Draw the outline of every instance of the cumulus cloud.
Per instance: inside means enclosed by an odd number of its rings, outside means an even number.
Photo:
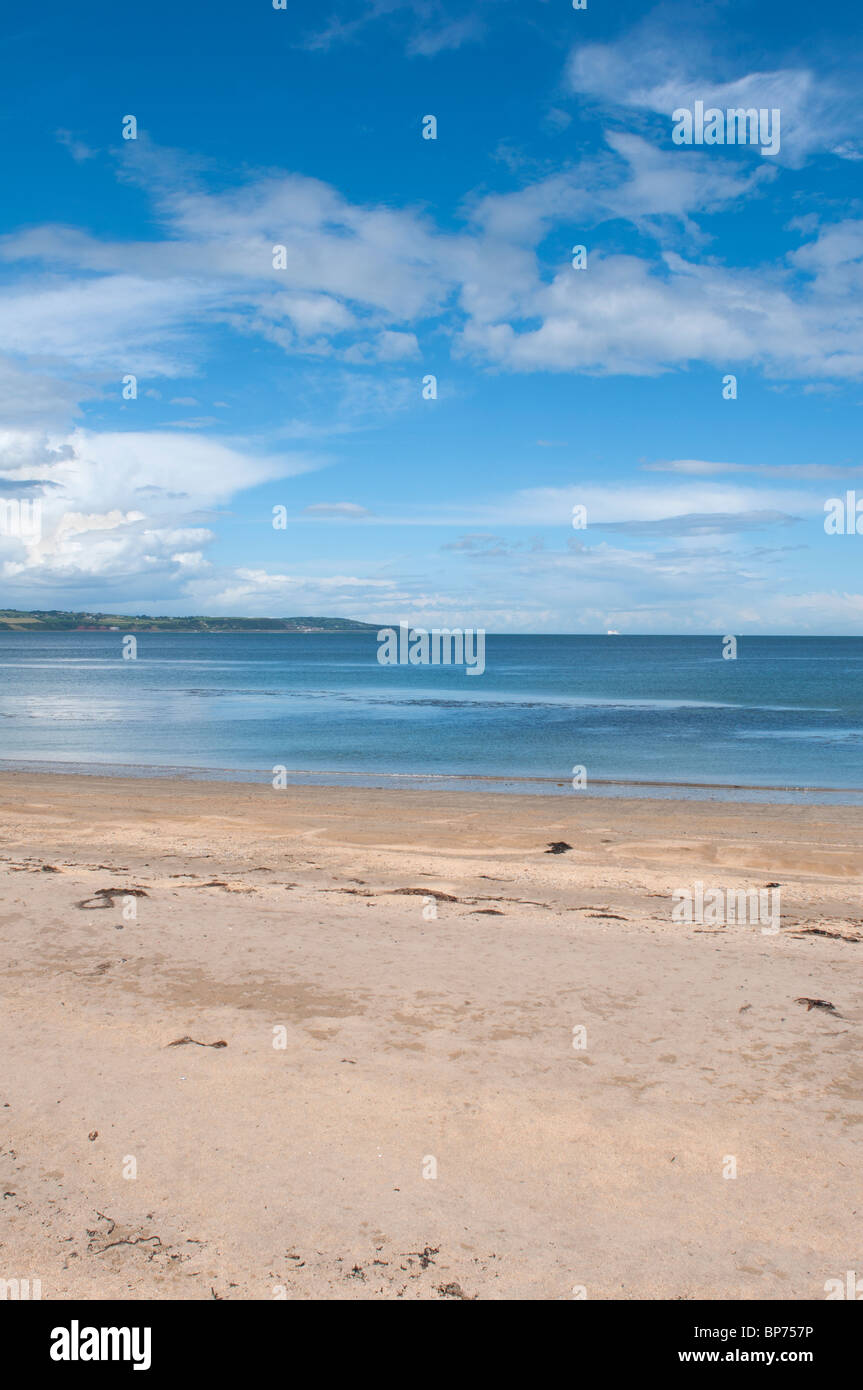
[[[369,367],[420,358],[420,331],[443,327],[455,352],[504,370],[649,375],[700,364],[750,363],[774,377],[841,380],[859,377],[863,364],[863,309],[857,308],[863,275],[863,221],[850,219],[834,227],[808,226],[783,263],[743,267],[681,253],[667,227],[696,233],[700,215],[741,204],[774,176],[770,168],[724,165],[705,152],[661,151],[638,134],[611,131],[605,154],[503,194],[490,194],[466,204],[463,230],[442,232],[418,210],[355,204],[321,181],[296,174],[264,175],[227,190],[210,192],[197,180],[174,183],[170,172],[152,173],[160,154],[145,146],[124,157],[151,197],[165,233],[147,242],[121,243],[52,224],[0,238],[0,256],[18,275],[0,294],[6,357],[20,374],[22,362],[57,362],[76,376],[85,397],[96,381],[117,380],[123,372],[175,379],[199,370],[210,334],[227,329],[269,343],[289,356]],[[590,226],[619,218],[653,237],[653,252],[623,255],[592,248],[587,274],[574,271],[566,257],[546,268],[538,251],[553,226]],[[284,247],[284,266],[274,267],[275,246]]]
[[[0,472],[19,496],[23,487],[34,493],[33,476],[38,469],[43,513],[40,536],[0,536],[0,573],[19,588],[88,578],[139,580],[156,572],[177,578],[204,563],[204,551],[214,538],[213,531],[190,523],[250,486],[314,469],[318,460],[300,453],[261,457],[237,445],[167,432],[100,433],[78,429],[65,437],[21,431],[0,431]]]

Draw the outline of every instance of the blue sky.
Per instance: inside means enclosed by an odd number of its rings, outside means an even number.
[[[855,9],[774,3],[647,6],[592,0],[579,12],[566,0],[380,0],[205,3],[49,4],[5,19],[0,262],[0,496],[42,498],[42,538],[0,535],[4,606],[171,613],[314,614],[515,631],[859,633],[863,537],[825,535],[824,502],[863,484],[859,441],[863,400],[863,119]],[[674,144],[672,111],[704,105],[781,110],[781,148]],[[587,269],[572,268],[572,246],[587,246]],[[572,529],[572,506],[586,506],[587,528]],[[437,140],[422,139],[423,117],[437,118]],[[124,116],[137,118],[137,140],[122,139]],[[137,399],[123,400],[123,377],[137,377]],[[438,399],[422,398],[426,375],[437,377]],[[722,398],[725,375],[737,377],[737,399]],[[287,527],[273,529],[273,506],[286,507]],[[286,247],[286,268],[273,269],[273,246]]]

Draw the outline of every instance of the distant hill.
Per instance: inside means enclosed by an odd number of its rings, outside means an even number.
[[[196,616],[173,617],[142,615],[125,615],[57,610],[42,610],[26,611],[0,608],[0,631],[88,630],[93,631],[121,630],[125,632],[148,631],[223,632],[323,633],[379,630],[379,625],[332,617],[259,618]]]

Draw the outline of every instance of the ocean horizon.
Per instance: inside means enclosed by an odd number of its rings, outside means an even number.
[[[482,676],[457,666],[380,665],[375,632],[311,634],[139,632],[135,659],[123,659],[123,632],[62,631],[0,634],[0,767],[25,770],[270,782],[278,769],[286,783],[424,787],[573,795],[637,795],[858,804],[863,801],[863,637],[740,637],[736,659],[725,659],[720,636],[488,635]]]

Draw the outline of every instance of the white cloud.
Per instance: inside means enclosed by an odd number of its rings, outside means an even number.
[[[862,128],[852,93],[834,79],[818,76],[805,66],[735,72],[731,62],[696,32],[688,33],[673,19],[667,20],[660,14],[651,14],[616,43],[584,43],[572,50],[565,73],[571,92],[593,99],[608,110],[639,109],[665,118],[670,138],[672,111],[681,107],[692,109],[695,101],[703,101],[706,108],[778,108],[781,112],[781,140],[778,160],[799,166],[813,153],[826,150],[845,158],[858,158]]]
[[[572,510],[577,504],[587,507],[588,528],[594,523],[654,522],[676,517],[706,516],[712,513],[727,517],[757,513],[782,513],[791,515],[821,513],[823,506],[822,495],[776,488],[746,487],[717,482],[693,482],[669,484],[637,484],[627,479],[616,485],[588,483],[568,486],[525,489],[499,501],[473,509],[473,519],[489,525],[571,525]]]
[[[354,503],[343,502],[341,503],[318,503],[307,506],[303,514],[314,518],[329,519],[364,519],[373,515],[366,508]]]
[[[484,27],[478,16],[473,15],[443,24],[438,27],[430,27],[420,31],[409,41],[407,50],[409,54],[432,57],[443,51],[457,49],[465,43],[478,39],[484,32]]]
[[[853,379],[863,371],[863,309],[857,307],[863,278],[863,223],[850,219],[833,227],[797,229],[807,240],[782,263],[744,268],[680,253],[680,237],[699,248],[698,215],[732,207],[770,183],[775,171],[761,164],[725,164],[703,151],[660,150],[632,133],[609,132],[607,153],[508,193],[488,195],[468,205],[466,231],[443,234],[415,210],[356,205],[317,179],[268,175],[216,195],[152,172],[159,153],[146,148],[129,157],[154,200],[165,236],[132,244],[105,241],[70,229],[49,225],[0,240],[0,258],[20,267],[17,281],[0,293],[5,352],[14,359],[57,362],[76,374],[82,397],[127,373],[178,378],[199,371],[210,334],[229,328],[311,361],[324,358],[362,367],[420,358],[419,329],[439,323],[457,351],[509,371],[556,371],[647,375],[700,363],[754,365],[776,378]],[[595,224],[617,217],[645,231],[659,249],[639,256],[606,253],[588,235]],[[537,253],[552,228],[564,228],[559,265],[546,270]],[[578,234],[590,242],[588,271],[573,271],[565,249]],[[273,269],[273,245],[286,246],[286,268]],[[57,405],[70,397],[69,382],[56,386]],[[33,273],[34,261],[52,268]]]
[[[95,157],[97,153],[84,142],[76,137],[72,132],[60,128],[56,133],[58,141],[68,150],[75,162],[80,163]]]
[[[560,270],[548,284],[536,282],[523,293],[517,313],[504,320],[476,314],[463,331],[462,346],[473,355],[517,371],[555,370],[649,375],[701,361],[728,370],[746,362],[759,366],[770,376],[858,379],[863,371],[863,307],[845,305],[841,319],[836,316],[839,285],[853,291],[861,270],[856,259],[834,264],[829,274],[794,292],[791,274],[780,269],[733,269],[690,261],[668,251],[655,266],[634,256],[592,254],[588,271]],[[538,326],[519,329],[518,320],[538,320]]]
[[[0,475],[16,478],[40,478],[50,484],[42,499],[42,533],[39,539],[0,537],[0,558],[6,580],[34,586],[64,578],[120,578],[131,583],[155,570],[179,577],[203,563],[203,548],[215,538],[212,530],[186,523],[225,503],[242,491],[269,480],[294,475],[319,466],[313,455],[295,454],[261,457],[236,445],[167,432],[105,433],[77,430],[65,436],[16,431],[0,431]]]
[[[677,473],[689,476],[708,476],[724,473],[751,474],[769,477],[780,483],[786,480],[803,481],[825,481],[847,477],[860,478],[860,468],[849,465],[815,464],[745,464],[687,459],[664,461],[643,465],[644,471]]]
[[[481,18],[475,11],[479,4],[488,0],[474,0],[474,13],[455,19],[449,18],[448,7],[435,0],[350,0],[349,4],[341,6],[344,16],[337,12],[332,15],[324,28],[309,34],[301,41],[301,46],[311,50],[326,51],[340,43],[354,42],[363,35],[367,27],[384,18],[393,21],[406,33],[406,50],[409,56],[434,57],[441,52],[460,48],[464,44],[481,38],[486,29]]]

